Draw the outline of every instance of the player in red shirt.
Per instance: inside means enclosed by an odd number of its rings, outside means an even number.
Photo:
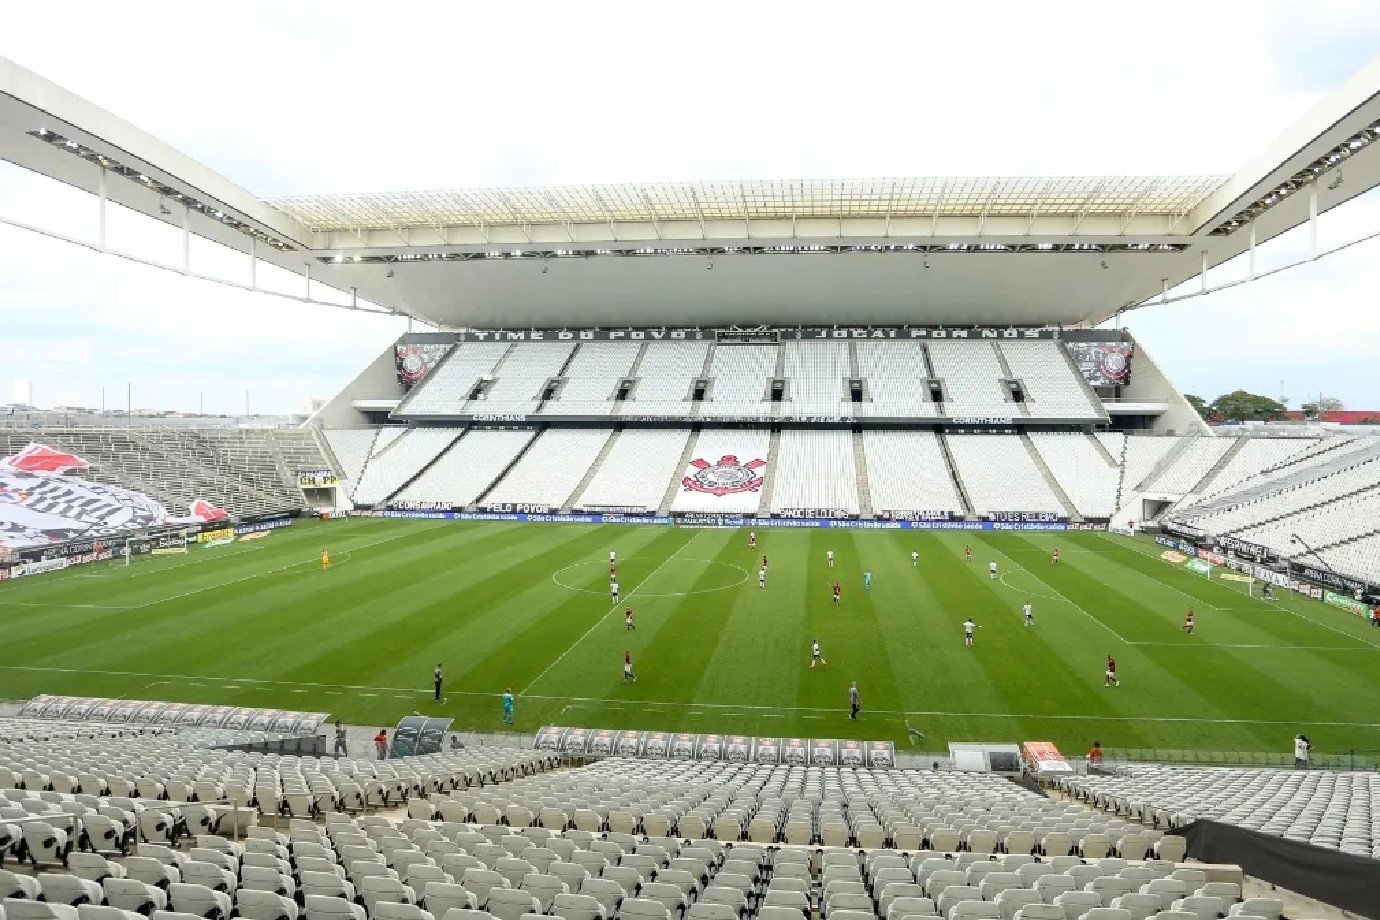
[[[832,583],[832,594],[833,604],[836,606],[840,604],[841,596],[841,586],[838,582]]]
[[[1193,608],[1189,608],[1186,614],[1185,622],[1182,628],[1191,636],[1193,633],[1195,621],[1195,613]]]
[[[634,618],[634,613],[631,607],[625,609],[625,622],[626,630],[631,631],[635,631]]]
[[[972,556],[972,551],[970,545],[965,545],[964,553],[967,562],[971,562]]]
[[[609,571],[611,580],[616,580],[616,566],[610,565]]]
[[[1058,547],[1054,547],[1052,554],[1052,561],[1055,565],[1059,562],[1060,556],[1060,552]]]
[[[1104,687],[1111,686],[1119,687],[1120,683],[1116,673],[1116,661],[1112,656],[1108,655],[1107,657]]]
[[[761,567],[765,570],[768,566],[768,560],[765,554],[762,557]]]

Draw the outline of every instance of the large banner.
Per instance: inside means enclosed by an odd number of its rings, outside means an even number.
[[[1062,340],[1068,342],[1121,343],[1124,336],[1117,330],[1068,329],[998,326],[994,327],[846,326],[803,327],[732,326],[725,328],[681,327],[576,330],[564,329],[528,329],[468,330],[447,335],[452,342],[715,341],[724,344],[768,344],[778,341],[848,340]],[[442,335],[426,334],[400,340],[397,348],[449,347],[450,342],[436,342]]]
[[[535,735],[534,749],[581,755],[638,757],[650,759],[692,760],[741,764],[844,766],[886,769],[896,766],[895,745],[889,741],[844,741],[824,739],[755,737],[739,735],[621,731],[544,725]]]
[[[228,518],[227,513],[204,500],[194,501],[186,517],[173,517],[159,502],[144,494],[70,475],[88,470],[91,464],[78,456],[32,442],[14,456],[0,458],[0,545],[12,552],[17,549],[50,547],[75,541],[104,542],[140,531],[175,523],[197,523]]]
[[[686,491],[700,492],[718,497],[747,492],[758,492],[764,483],[767,463],[763,457],[746,457],[741,460],[735,455],[723,455],[716,460],[707,458],[695,458],[690,460],[682,480],[682,488]]]
[[[395,349],[395,359],[397,379],[402,386],[409,389],[421,381],[441,360],[451,349],[454,345],[446,343],[416,343],[412,344],[396,344]]]
[[[169,702],[41,695],[28,701],[20,710],[21,717],[58,718],[63,720],[128,724],[194,726],[238,730],[249,729],[286,734],[314,735],[327,718],[328,713],[256,709],[235,709],[231,707]]]
[[[1075,363],[1089,384],[1094,387],[1105,386],[1120,386],[1129,384],[1134,347],[1131,342],[1068,342],[1067,348]]]
[[[431,511],[390,509],[380,510],[357,509],[350,512],[353,517],[472,521],[499,521],[525,523],[575,523],[586,524],[609,523],[643,525],[676,525],[697,527],[762,528],[823,528],[869,530],[1056,531],[1107,531],[1106,522],[1084,522],[1076,525],[1063,520],[983,521],[951,520],[871,520],[816,518],[760,518],[728,514],[687,514],[679,516],[584,514],[540,514],[524,513]],[[1033,517],[1048,517],[1039,513]]]

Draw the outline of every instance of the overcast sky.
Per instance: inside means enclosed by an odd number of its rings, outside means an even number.
[[[585,4],[334,3],[135,3],[113,13],[66,4],[18,4],[6,9],[0,53],[108,109],[258,194],[691,179],[901,175],[1231,173],[1380,50],[1380,4],[1371,2],[1043,3],[816,5],[805,3]],[[39,405],[73,404],[122,405],[130,383],[135,406],[239,411],[290,411],[309,396],[330,396],[404,328],[400,321],[302,304],[189,279],[0,226],[0,404],[14,378],[33,378]],[[1367,243],[1313,265],[1205,298],[1141,311],[1125,320],[1182,389],[1208,396],[1240,386],[1301,401],[1323,391],[1357,407],[1380,408],[1372,358],[1380,352],[1380,312],[1374,308],[1379,245]],[[6,164],[0,167],[0,215],[46,221],[65,234],[89,235],[91,202]],[[1324,236],[1335,242],[1380,230],[1380,203],[1373,194],[1338,212]],[[131,224],[120,238],[166,250],[171,241]],[[1262,254],[1263,264],[1301,252],[1296,238]],[[197,256],[228,276],[242,270],[208,250]]]

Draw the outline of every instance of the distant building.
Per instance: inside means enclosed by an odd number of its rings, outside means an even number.
[[[13,381],[12,402],[17,407],[34,407],[34,393],[33,380],[26,378],[18,378]]]

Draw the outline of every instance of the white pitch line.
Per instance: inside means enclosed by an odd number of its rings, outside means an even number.
[[[1110,633],[1124,644],[1132,644],[1111,627],[1101,620],[1070,600],[1046,581],[1024,566],[994,547],[992,551],[1001,556],[1014,566],[1024,571],[1057,595],[1057,599],[1062,600]],[[1002,584],[1012,590],[1017,590],[1004,583]]]
[[[1278,606],[1276,609],[1319,626],[1376,649],[1380,649],[1380,645],[1352,634],[1346,631],[1293,610],[1285,606]]]
[[[1174,646],[1182,649],[1201,648],[1231,648],[1254,649],[1272,649],[1284,651],[1367,651],[1367,649],[1355,646],[1306,646],[1263,644],[1202,643],[1185,640],[1185,642],[1129,642],[1135,646]]]
[[[521,690],[518,694],[524,694],[537,683],[602,624],[607,618],[613,614],[621,607],[626,606],[626,601],[651,580],[662,568],[673,560],[677,554],[693,541],[693,536],[668,556],[642,580],[616,603],[584,633]]]
[[[1196,722],[1220,724],[1298,725],[1300,719],[1274,720],[1187,717],[1052,714],[1009,712],[978,712],[898,710],[870,709],[870,714],[906,717],[911,715],[941,718],[988,718],[1075,721],[1158,722]],[[180,681],[196,680],[213,684],[249,684],[312,687],[341,691],[395,691],[418,695],[431,694],[431,688],[420,689],[353,685],[337,685],[249,678],[220,678],[185,675],[154,674],[143,672],[93,670],[84,668],[65,668],[34,666],[0,665],[0,670],[5,670],[163,678]],[[641,707],[696,708],[700,710],[717,710],[720,715],[747,710],[810,713],[843,714],[844,708],[694,702],[559,696],[532,694],[524,697],[531,700],[563,702],[570,704],[598,704]],[[1329,727],[1380,728],[1380,722],[1318,722],[1304,719],[1311,725]],[[461,691],[447,689],[447,695],[473,696],[493,698],[501,695],[496,691]]]

